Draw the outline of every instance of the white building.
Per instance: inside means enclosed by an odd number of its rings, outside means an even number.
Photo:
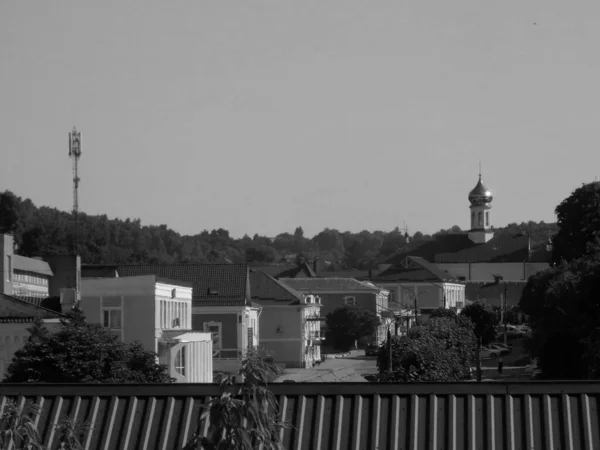
[[[209,383],[213,381],[212,338],[210,333],[192,331],[192,289],[191,284],[159,278],[154,275],[131,277],[83,279],[80,305],[89,323],[100,323],[125,342],[140,341],[145,349],[157,353],[159,362],[168,366],[171,374],[178,382],[195,383]]]

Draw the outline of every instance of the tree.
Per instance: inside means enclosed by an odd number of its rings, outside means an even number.
[[[14,234],[18,231],[20,219],[19,206],[19,200],[11,191],[6,191],[0,194],[0,234]]]
[[[328,332],[326,340],[331,342],[334,348],[344,351],[349,350],[357,340],[373,335],[380,323],[379,318],[374,311],[363,309],[355,306],[346,305],[338,307],[327,315],[326,322]]]
[[[533,334],[527,344],[528,349],[533,357],[538,357],[543,379],[600,379],[600,293],[600,285],[597,280],[600,279],[600,252],[597,248],[594,253],[587,254],[569,262],[563,260],[562,264],[530,277],[523,291],[520,303],[520,307],[524,313],[530,316]]]
[[[559,229],[552,241],[553,245],[552,260],[554,264],[559,264],[562,259],[570,261],[594,251],[590,246],[600,242],[600,182],[592,182],[584,185],[576,190],[556,207],[557,223]]]
[[[118,338],[98,324],[87,324],[81,311],[77,309],[66,319],[61,320],[61,328],[55,333],[44,332],[36,324],[31,329],[30,337],[23,347],[16,352],[12,362],[7,370],[6,382],[55,382],[78,383],[167,383],[175,381],[168,374],[167,366],[156,364],[156,355],[152,352],[144,350],[140,343],[129,344],[120,342]]]
[[[381,381],[407,382],[416,381],[429,382],[458,381],[470,378],[470,369],[474,355],[475,341],[472,324],[466,319],[455,314],[455,317],[437,317],[431,318],[423,324],[413,327],[406,336],[392,339],[392,365],[393,373],[388,373],[389,358],[387,344],[383,345],[379,350],[377,363]]]
[[[268,388],[268,383],[271,378],[282,374],[282,369],[273,363],[269,355],[259,350],[250,350],[245,357],[239,371],[233,376],[226,376],[221,383],[222,395],[212,399],[205,405],[196,430],[189,442],[184,446],[183,450],[203,449],[207,450],[228,449],[251,450],[258,448],[273,450],[282,448],[280,431],[288,425],[278,420],[279,407],[276,397]],[[207,436],[203,437],[203,422],[208,418],[210,422]]]
[[[463,308],[460,314],[470,319],[474,326],[474,333],[478,341],[482,345],[486,345],[495,339],[495,326],[498,322],[497,316],[490,307],[480,302],[475,302]]]

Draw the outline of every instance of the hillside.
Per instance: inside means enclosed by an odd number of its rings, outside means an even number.
[[[397,228],[388,232],[380,231],[344,232],[326,228],[312,238],[306,238],[300,225],[291,233],[282,233],[273,239],[257,235],[234,240],[225,229],[205,230],[195,235],[181,235],[164,225],[142,225],[139,219],[109,219],[106,215],[92,216],[81,213],[79,217],[79,251],[83,262],[91,264],[130,263],[166,263],[247,262],[265,264],[292,262],[300,255],[311,257],[318,255],[332,269],[355,268],[365,268],[392,255],[406,245],[406,236]],[[74,219],[71,213],[48,207],[38,207],[28,199],[21,199],[8,190],[0,194],[0,232],[13,234],[18,245],[18,253],[25,256],[74,253]],[[530,222],[496,228],[496,234],[509,234],[526,233],[531,236],[533,246],[545,243],[557,230],[556,224]],[[417,231],[409,238],[411,248],[432,239],[439,234],[461,232],[460,228],[456,226],[429,236]]]

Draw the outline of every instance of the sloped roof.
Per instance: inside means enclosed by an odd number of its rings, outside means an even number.
[[[438,236],[435,240],[425,242],[419,246],[391,257],[385,262],[396,265],[408,256],[420,256],[429,262],[436,263],[517,262],[527,261],[529,257],[529,237],[525,235],[505,236],[496,236],[486,243],[480,244],[473,243],[467,233],[451,234]]]
[[[523,290],[527,282],[528,281],[520,281],[516,282],[509,282],[505,284],[503,283],[496,285],[489,285],[489,283],[480,283],[466,282],[465,295],[469,300],[476,301],[484,301],[490,305],[499,307],[502,306],[502,297],[504,294],[506,289],[507,306],[514,306],[519,304]]]
[[[34,258],[25,257],[20,255],[16,254],[12,255],[13,269],[32,272],[40,274],[47,276],[53,276],[53,273],[48,263],[40,259]]]
[[[250,270],[251,299],[261,304],[261,301],[270,300],[280,301],[292,304],[297,304],[302,303],[303,295],[299,292],[261,271]]]
[[[26,323],[35,321],[36,318],[47,319],[55,319],[67,316],[57,312],[5,294],[0,294],[0,323]]]
[[[396,254],[386,260],[386,263],[395,265],[403,260],[408,256],[416,256],[421,257],[430,262],[435,262],[435,255],[445,253],[454,253],[467,248],[473,247],[477,245],[470,240],[467,234],[462,233],[460,234],[450,234],[438,236],[435,240],[427,241],[419,245],[414,241],[408,245],[409,250]]]
[[[301,292],[308,292],[312,291],[316,293],[318,292],[333,291],[354,291],[379,292],[381,288],[350,278],[284,278],[279,280],[291,288]]]
[[[513,236],[496,236],[486,243],[466,248],[453,253],[440,253],[435,256],[435,262],[442,263],[490,262],[523,262],[529,260],[529,236],[523,235],[517,235]]]
[[[282,431],[283,448],[300,450],[317,449],[468,449],[553,449],[557,448],[584,449],[600,448],[600,435],[597,429],[598,412],[600,401],[600,384],[596,382],[492,382],[379,384],[375,383],[275,383],[268,385],[279,403],[280,413],[279,420],[290,425]],[[93,426],[86,429],[82,440],[89,450],[132,448],[163,449],[183,448],[198,428],[205,435],[208,430],[207,418],[202,418],[206,402],[221,393],[218,384],[138,384],[112,385],[3,383],[0,404],[11,398],[19,402],[41,402],[40,417],[35,419],[42,444],[47,448],[56,448],[61,434],[56,432],[56,426],[69,411],[72,419],[81,423],[92,422]]]
[[[298,266],[295,264],[287,264],[269,265],[265,265],[255,264],[249,263],[249,269],[263,272],[273,277],[282,272],[292,269],[296,268]]]
[[[436,265],[427,261],[423,257],[408,256],[397,264],[389,268],[378,276],[371,279],[375,282],[393,281],[404,282],[458,282],[457,278],[453,275],[441,269]]]
[[[191,282],[193,286],[193,306],[249,306],[250,299],[246,296],[249,284],[248,273],[248,266],[244,264],[185,264],[163,265],[146,265],[119,265],[117,269],[119,276],[155,275],[159,277],[177,281]]]
[[[276,274],[274,277],[278,279],[283,278],[296,278],[300,276],[309,277],[315,277],[317,276],[310,264],[304,262],[299,265]]]

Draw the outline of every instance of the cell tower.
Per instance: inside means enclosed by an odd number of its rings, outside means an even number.
[[[72,160],[73,182],[73,213],[75,221],[75,225],[74,248],[75,254],[79,253],[78,241],[79,239],[78,214],[78,188],[80,179],[78,173],[78,162],[81,155],[81,136],[74,126],[72,133],[69,133],[69,156]]]

